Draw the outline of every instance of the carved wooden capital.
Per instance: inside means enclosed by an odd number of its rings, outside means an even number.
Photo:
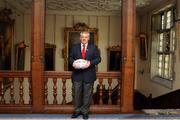
[[[74,25],[74,29],[77,30],[84,31],[88,31],[89,30],[89,26],[84,23],[78,23]]]

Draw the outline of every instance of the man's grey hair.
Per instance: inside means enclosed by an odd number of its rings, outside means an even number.
[[[81,33],[80,31],[80,36],[83,34],[88,34],[86,35],[90,36],[90,33],[87,31],[82,31]]]

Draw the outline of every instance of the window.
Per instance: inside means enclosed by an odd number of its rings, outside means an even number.
[[[172,8],[170,8],[170,9],[162,11],[160,13],[153,15],[152,20],[152,50],[151,57],[152,55],[151,62],[151,76],[152,78],[157,80],[158,79],[171,81],[174,80],[174,74],[173,67],[174,69],[173,63],[174,63],[175,45],[175,30],[173,18],[174,9]]]

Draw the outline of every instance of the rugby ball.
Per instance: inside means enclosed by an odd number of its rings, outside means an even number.
[[[85,69],[86,67],[87,61],[83,59],[78,59],[76,60],[75,60],[73,64],[76,66],[76,69]]]

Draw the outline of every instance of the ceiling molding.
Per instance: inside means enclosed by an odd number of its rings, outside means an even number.
[[[78,14],[83,15],[87,13],[89,14],[100,15],[102,12],[102,15],[118,15],[121,8],[121,0],[46,0],[46,7],[47,13],[52,14],[64,14],[64,11],[66,11],[66,13],[70,14],[70,12],[74,14],[80,13]],[[14,6],[19,9],[25,13],[27,13],[31,12],[32,0],[6,0],[8,3]],[[152,0],[136,0],[136,5],[139,9],[140,8],[144,6],[149,5]]]
[[[51,15],[84,15],[99,16],[121,16],[121,11],[111,12],[96,11],[61,11],[53,10],[50,10],[46,11],[46,14]],[[31,13],[30,9],[28,12],[27,10],[25,14],[31,14]]]
[[[17,10],[23,13],[25,13],[25,11],[28,10],[23,7],[25,6],[21,6],[20,4],[17,4],[19,3],[15,1],[17,0],[6,0],[7,4],[10,6],[11,6]]]

